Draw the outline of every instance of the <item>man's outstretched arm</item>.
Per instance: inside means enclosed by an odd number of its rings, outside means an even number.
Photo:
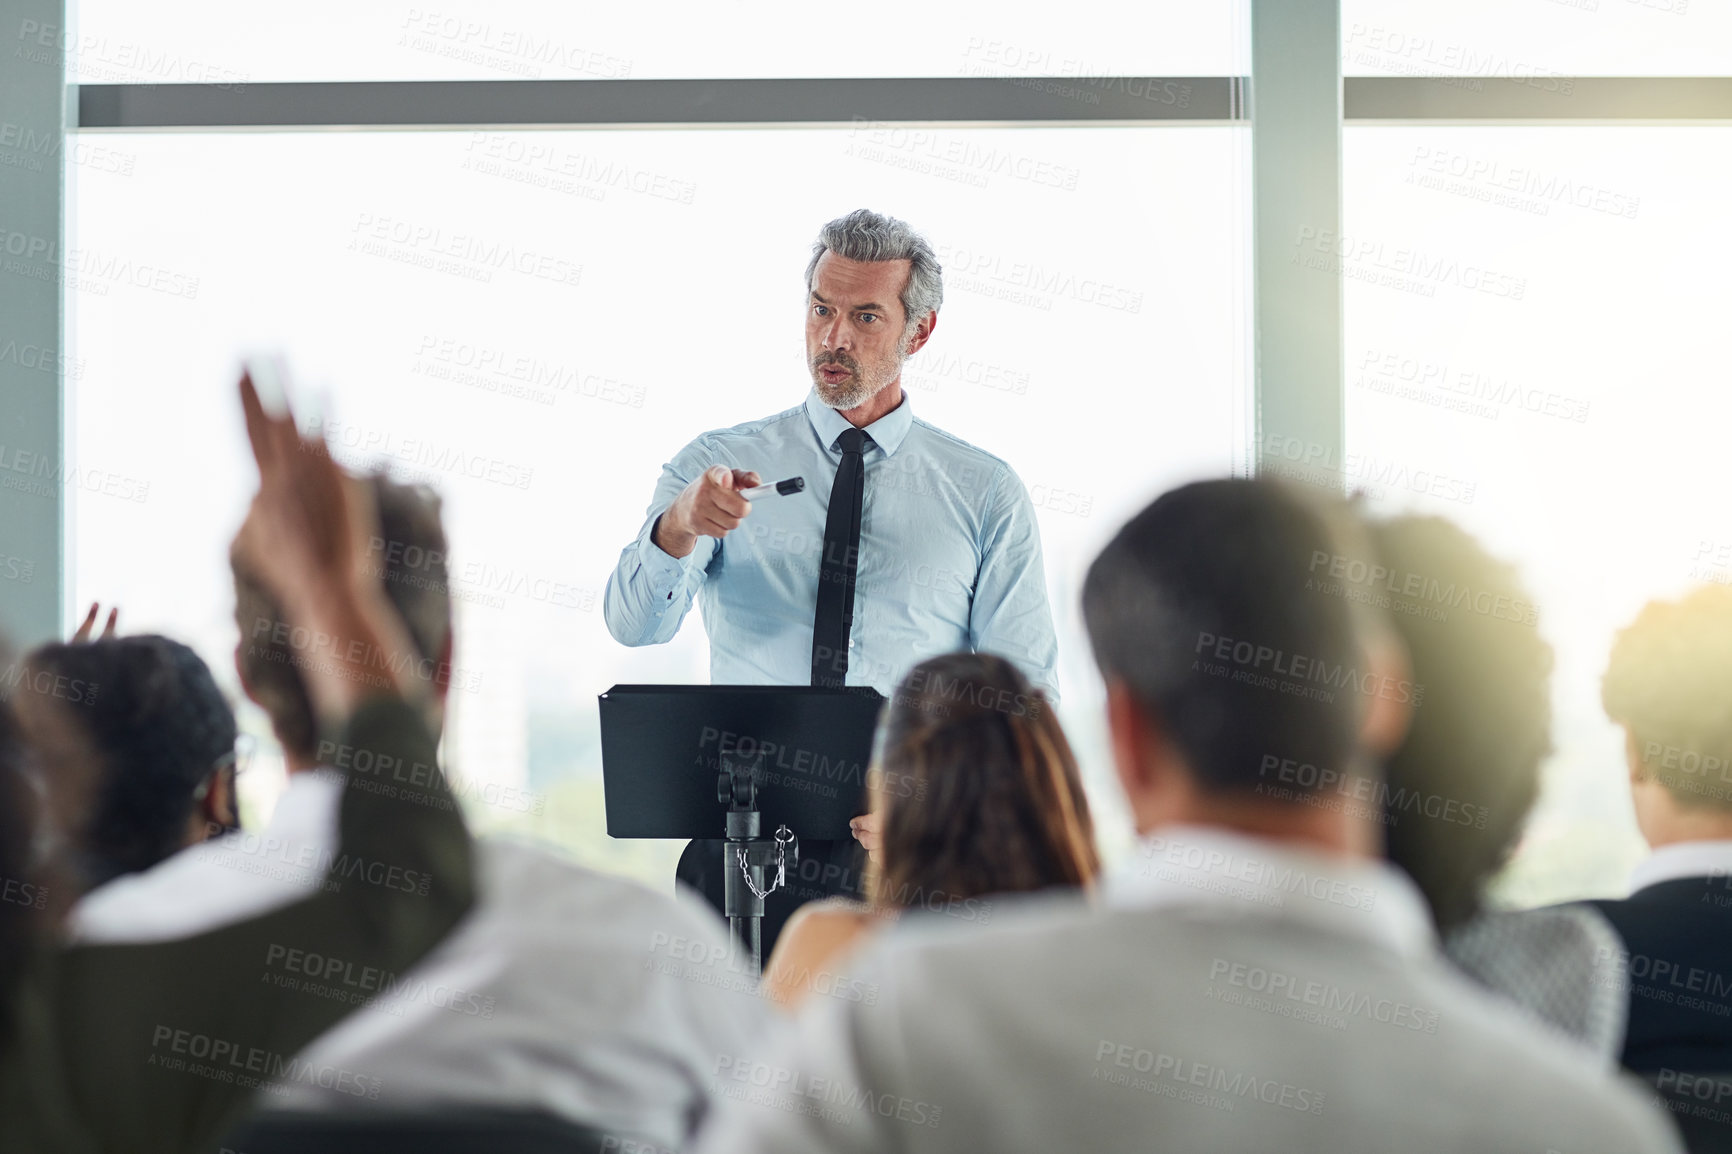
[[[677,632],[707,574],[707,568],[726,534],[739,526],[751,509],[736,490],[760,483],[757,474],[710,463],[703,442],[694,442],[664,467],[644,523],[635,540],[624,549],[606,588],[603,613],[612,637],[629,647],[669,642]]]

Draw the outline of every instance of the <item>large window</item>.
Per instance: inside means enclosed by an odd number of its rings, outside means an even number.
[[[1253,279],[1251,200],[1278,217],[1290,177],[1294,207],[1333,208],[1333,124],[1253,174],[1243,86],[1251,70],[1248,2],[888,7],[865,17],[881,29],[845,39],[795,5],[568,6],[530,0],[390,7],[312,3],[245,14],[202,0],[153,5],[86,0],[67,27],[19,29],[16,59],[93,84],[215,84],[225,100],[265,82],[748,79],[758,97],[741,105],[786,119],[790,78],[878,78],[882,84],[822,91],[954,94],[958,78],[1021,97],[1039,88],[1057,122],[748,124],[656,130],[171,132],[149,120],[216,97],[98,101],[97,121],[146,129],[70,137],[65,380],[74,464],[67,545],[72,601],[120,601],[131,626],[186,634],[224,672],[235,640],[222,547],[251,484],[229,387],[243,354],[283,351],[347,462],[384,461],[441,489],[454,545],[463,690],[453,702],[448,759],[477,782],[476,819],[560,841],[586,858],[665,885],[672,847],[610,842],[602,832],[594,695],[617,681],[703,681],[708,657],[697,618],[671,646],[627,651],[605,633],[599,597],[618,550],[638,527],[658,466],[697,432],[786,408],[803,396],[798,281],[817,225],[864,203],[913,220],[940,245],[950,290],[937,335],[905,376],[917,412],[1014,463],[1039,507],[1060,640],[1065,719],[1089,771],[1109,857],[1127,840],[1100,737],[1099,692],[1075,606],[1083,566],[1127,512],[1176,481],[1250,469],[1254,413],[1319,412],[1318,436],[1334,436],[1334,312]],[[1660,115],[1709,116],[1724,98],[1716,81],[1608,87],[1590,77],[1732,77],[1732,9],[1701,0],[1347,0],[1339,16],[1349,115],[1343,137],[1342,222],[1264,238],[1261,269],[1318,254],[1344,277],[1346,477],[1380,508],[1442,511],[1520,564],[1541,605],[1537,627],[1557,648],[1555,747],[1542,801],[1502,893],[1514,902],[1616,892],[1640,845],[1629,812],[1617,733],[1601,715],[1596,689],[1612,634],[1648,598],[1732,575],[1732,529],[1719,513],[1714,434],[1732,403],[1716,384],[1726,295],[1709,272],[1728,253],[1726,127],[1551,122],[1625,114],[1623,93]],[[425,88],[314,85],[276,98],[325,116],[331,101],[378,110]],[[1318,341],[1289,343],[1299,364],[1253,366],[1253,296],[1287,338],[1325,317]],[[1172,121],[1186,76],[1213,86],[1216,120]],[[1497,119],[1513,102],[1530,121],[1489,127],[1383,120],[1384,112]],[[248,796],[261,812],[278,786],[264,756]],[[0,135],[0,161],[36,165],[38,150]],[[569,92],[638,100],[641,86],[577,84]],[[1324,25],[1328,8],[1310,4],[1286,33]],[[1273,102],[1306,86],[1289,76],[1257,96]],[[1300,9],[1260,7],[1273,26]],[[165,558],[209,557],[190,572]]]
[[[1650,597],[1677,595],[1695,582],[1732,580],[1732,520],[1726,516],[1723,433],[1732,417],[1732,394],[1722,387],[1727,296],[1714,271],[1732,259],[1732,233],[1722,209],[1732,178],[1732,131],[1706,127],[1370,127],[1348,129],[1345,151],[1345,223],[1337,249],[1345,277],[1349,470],[1383,508],[1423,508],[1455,519],[1520,568],[1540,606],[1537,627],[1556,649],[1553,744],[1543,798],[1504,885],[1505,899],[1523,904],[1622,891],[1629,866],[1644,852],[1631,815],[1621,733],[1603,715],[1597,690],[1613,636]]]
[[[79,459],[137,483],[113,493],[80,491],[73,514],[74,599],[119,602],[130,627],[184,635],[226,676],[236,638],[224,549],[253,483],[231,388],[243,354],[282,350],[345,463],[383,462],[443,493],[458,597],[457,676],[446,753],[470,789],[476,823],[560,842],[584,859],[668,886],[677,846],[610,841],[603,832],[596,695],[614,682],[707,681],[707,651],[696,613],[673,645],[632,651],[613,642],[601,618],[602,589],[621,548],[636,534],[661,464],[697,433],[782,410],[803,399],[802,274],[818,225],[862,204],[899,214],[929,233],[946,265],[947,299],[934,340],[908,364],[904,385],[918,414],[1014,463],[1038,506],[1060,638],[1064,715],[1090,765],[1108,844],[1126,840],[1098,735],[1098,693],[1075,603],[1083,566],[1130,511],[1172,483],[1243,467],[1248,440],[1249,326],[1245,127],[969,129],[862,122],[835,129],[660,131],[90,135],[115,161],[75,172],[72,427]],[[267,751],[249,789],[258,813],[280,787]]]

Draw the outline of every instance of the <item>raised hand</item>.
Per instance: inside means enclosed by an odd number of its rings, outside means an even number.
[[[377,576],[363,565],[367,542],[379,533],[370,489],[338,468],[321,438],[303,438],[286,408],[282,416],[267,414],[249,375],[242,374],[240,390],[247,431],[260,472],[260,488],[230,550],[235,564],[271,593],[290,625],[303,627],[313,649],[299,665],[316,709],[322,714],[347,714],[372,687],[389,685],[408,698],[426,688],[405,672],[414,663],[393,660],[393,656],[415,652],[404,624],[386,598]]]
[[[84,620],[69,640],[73,644],[83,643],[90,640],[100,609],[100,603],[93,602]],[[104,628],[99,639],[108,639],[116,636],[118,607],[113,607],[110,611]]]
[[[287,409],[279,418],[265,412],[250,376],[243,374],[240,386],[247,431],[260,472],[260,488],[233,545],[233,556],[287,609],[300,598],[330,595],[333,586],[352,587],[362,575],[359,562],[377,522],[368,491],[334,463],[321,439],[303,439]]]

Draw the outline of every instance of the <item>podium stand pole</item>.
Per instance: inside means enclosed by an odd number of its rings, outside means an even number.
[[[723,856],[724,912],[730,931],[731,964],[738,965],[742,940],[748,944],[747,972],[754,982],[760,978],[762,966],[762,920],[765,911],[764,898],[785,883],[787,865],[798,863],[798,842],[784,824],[772,840],[761,837],[761,814],[756,805],[759,753],[756,759],[743,763],[735,758],[723,758],[724,772],[718,777],[718,798],[728,808]],[[776,877],[767,889],[764,885],[766,867],[776,866]]]

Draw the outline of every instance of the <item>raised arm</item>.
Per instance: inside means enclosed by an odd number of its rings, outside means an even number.
[[[982,557],[970,613],[970,645],[975,652],[990,652],[1013,660],[1054,705],[1059,700],[1056,673],[1057,645],[1045,576],[1039,529],[1030,497],[1016,473],[1005,465],[995,479],[988,499],[982,531]]]
[[[175,1151],[208,1149],[259,1084],[312,1077],[365,1098],[371,1087],[367,1072],[298,1068],[296,1051],[354,1008],[355,1000],[302,990],[277,961],[292,951],[320,956],[331,973],[395,975],[413,964],[450,930],[473,900],[470,844],[459,809],[435,763],[436,744],[418,701],[412,662],[392,660],[412,644],[382,589],[362,564],[367,538],[378,531],[366,490],[334,466],[321,443],[301,441],[290,418],[264,415],[247,380],[242,396],[261,473],[261,489],[234,544],[234,558],[270,589],[291,626],[330,639],[301,670],[320,722],[324,759],[348,775],[339,811],[339,844],[329,861],[284,860],[279,847],[258,838],[235,855],[236,869],[306,874],[309,896],[272,912],[186,938],[148,943],[73,947],[49,962],[43,1000],[52,1008],[30,1060],[58,1073],[41,1085],[49,1098],[34,1117],[20,1117],[10,1104],[0,1131],[5,1149],[60,1149],[51,1132],[55,1098],[93,1132],[93,1149]]]

